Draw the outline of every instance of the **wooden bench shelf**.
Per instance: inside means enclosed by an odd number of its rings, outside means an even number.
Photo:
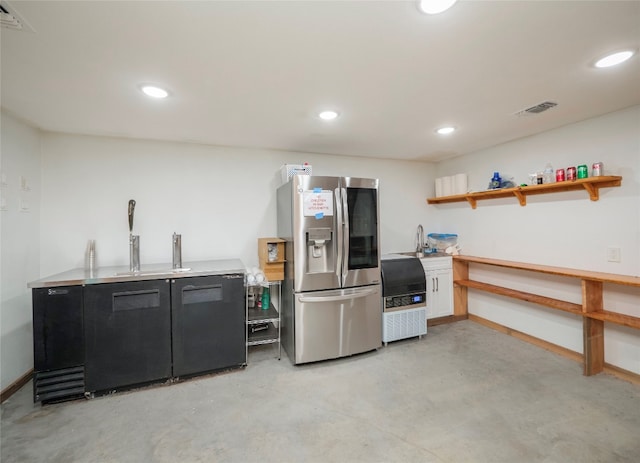
[[[600,176],[583,179],[579,179],[574,181],[567,181],[548,184],[534,185],[483,191],[456,195],[430,198],[426,199],[428,204],[439,204],[457,202],[468,202],[474,210],[479,200],[484,200],[513,197],[517,198],[521,206],[525,206],[527,196],[579,190],[586,190],[592,201],[598,201],[599,197],[599,189],[606,187],[617,187],[621,185],[622,176]]]
[[[578,315],[582,315],[582,305],[543,296],[502,287],[486,283],[470,280],[458,280],[453,283],[458,285],[481,290],[533,303],[544,306]]]
[[[467,289],[470,288],[529,302],[580,316],[583,320],[583,332],[584,348],[583,363],[585,376],[600,373],[604,367],[604,322],[611,323],[640,330],[640,317],[604,310],[603,303],[603,283],[609,283],[629,286],[640,287],[640,277],[533,264],[469,256],[453,256],[454,284],[454,305],[456,313],[468,313]],[[481,264],[580,279],[582,288],[582,305],[469,279],[469,263]]]
[[[600,312],[593,312],[584,314],[585,317],[596,319],[636,329],[640,329],[640,318],[624,314],[614,312],[606,311],[607,310]]]

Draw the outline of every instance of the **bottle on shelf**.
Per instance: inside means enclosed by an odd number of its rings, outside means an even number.
[[[263,287],[263,289],[261,299],[261,308],[264,310],[268,310],[270,305],[270,297],[269,288],[270,287],[267,286]]]
[[[494,172],[493,177],[491,180],[490,185],[490,189],[499,189],[501,186],[501,179],[499,175],[499,172]]]
[[[551,163],[547,163],[543,172],[543,183],[546,184],[554,183],[555,179],[555,173],[553,167]]]

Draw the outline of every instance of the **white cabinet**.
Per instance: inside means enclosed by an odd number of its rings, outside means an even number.
[[[421,262],[425,271],[427,299],[427,319],[431,319],[441,317],[453,315],[454,311],[453,304],[453,282],[452,259],[451,255],[444,257],[427,257],[421,258]]]

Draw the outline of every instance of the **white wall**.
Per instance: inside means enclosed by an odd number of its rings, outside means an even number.
[[[31,296],[26,283],[39,277],[40,179],[40,156],[39,133],[33,129],[2,112],[1,123],[0,167],[7,184],[0,187],[1,195],[5,203],[5,210],[0,211],[0,387],[2,391],[32,367],[32,329]],[[26,189],[22,187],[20,180],[21,175],[27,180]],[[23,205],[28,204],[29,210],[24,212],[20,211],[21,200]]]
[[[45,276],[82,266],[87,240],[95,239],[98,266],[129,265],[127,207],[128,199],[135,199],[134,233],[141,235],[141,264],[171,262],[171,236],[174,231],[182,235],[183,262],[227,258],[239,258],[248,266],[257,266],[257,238],[276,236],[276,189],[280,184],[280,166],[285,163],[310,162],[314,175],[348,175],[380,178],[381,244],[383,252],[413,250],[415,229],[419,222],[429,222],[430,211],[425,200],[434,179],[432,164],[273,151],[217,147],[191,144],[144,141],[45,133],[42,138],[43,161],[41,235],[41,275]]]
[[[518,184],[527,182],[528,174],[542,169],[549,160],[557,168],[603,161],[605,174],[623,176],[622,187],[600,189],[600,201],[592,202],[585,191],[568,192],[528,197],[526,206],[522,208],[514,198],[478,202],[476,210],[472,210],[466,202],[429,206],[438,210],[438,230],[458,233],[464,254],[638,276],[640,272],[640,105],[627,109],[471,154],[442,162],[437,165],[437,176],[450,175],[460,172],[469,173],[469,187],[475,191],[485,190],[494,171],[513,176]],[[497,296],[469,290],[469,312],[582,353],[582,321],[576,317]],[[531,273],[524,274],[472,266],[472,277],[536,293],[542,291],[546,295],[580,303],[580,281],[566,279],[559,283],[553,278],[534,278]],[[606,325],[605,361],[640,374],[640,337],[636,330]],[[605,285],[605,308],[640,316],[640,289]],[[621,262],[613,263],[606,260],[607,245],[621,248]]]

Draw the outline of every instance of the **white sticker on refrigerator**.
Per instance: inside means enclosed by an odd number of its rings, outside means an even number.
[[[311,217],[321,218],[325,216],[333,216],[333,193],[330,191],[318,191],[316,189],[313,191],[303,191],[303,212],[304,216],[313,216]]]

